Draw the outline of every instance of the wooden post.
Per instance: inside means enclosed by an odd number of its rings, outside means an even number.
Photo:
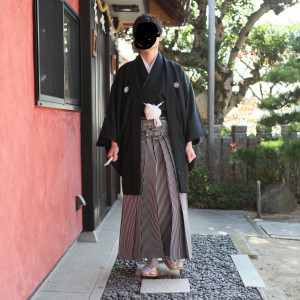
[[[257,218],[261,219],[261,190],[260,181],[257,181]]]
[[[214,167],[215,157],[214,152],[215,154],[214,139],[214,114],[215,92],[215,0],[209,0],[208,3],[209,10],[208,43],[208,103],[207,108],[208,130],[208,160],[209,178],[210,182],[214,182]]]

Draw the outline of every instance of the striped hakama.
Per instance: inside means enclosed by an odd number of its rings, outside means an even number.
[[[191,259],[192,254],[190,229],[189,224],[187,207],[187,193],[179,193],[176,170],[171,148],[171,142],[168,130],[168,124],[166,119],[161,119],[162,126],[158,127],[154,127],[154,121],[141,119],[141,163],[142,195],[123,195],[123,201],[119,245],[118,257],[129,260],[139,260],[142,258],[167,258],[173,260],[184,258]]]

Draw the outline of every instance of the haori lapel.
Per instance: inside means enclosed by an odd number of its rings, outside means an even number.
[[[149,75],[148,73],[141,57],[141,55],[138,55],[135,60],[135,66],[134,75],[135,81],[137,85],[138,91],[140,92],[145,84],[146,81]]]
[[[163,67],[163,58],[159,51],[153,66],[147,78],[146,79],[142,89],[143,94],[150,95],[155,95],[159,94],[162,90],[163,89],[164,91],[164,86],[161,85],[165,85]]]
[[[176,72],[172,64],[167,60],[163,58],[163,66],[165,74],[167,74],[166,79],[165,85],[166,93],[166,101],[167,111],[169,122],[173,123],[175,121],[174,118],[177,114],[176,113],[176,109],[178,101],[176,91],[174,87],[174,81],[177,80],[176,77]]]

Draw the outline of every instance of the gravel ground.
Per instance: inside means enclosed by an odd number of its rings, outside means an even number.
[[[184,268],[181,272],[180,278],[188,278],[190,283],[191,292],[183,294],[166,294],[140,295],[141,278],[135,275],[137,261],[128,261],[117,258],[101,299],[197,299],[241,299],[250,300],[262,299],[258,291],[254,288],[245,288],[232,260],[230,254],[238,254],[229,236],[212,236],[192,235],[193,253],[193,259],[190,261],[186,260],[184,264]]]

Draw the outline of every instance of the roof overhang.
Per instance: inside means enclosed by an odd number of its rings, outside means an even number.
[[[121,20],[125,27],[131,27],[137,17],[145,13],[149,13],[160,20],[164,26],[179,26],[185,23],[189,9],[190,0],[105,0],[103,1],[109,5],[110,12],[112,17],[116,17]]]

